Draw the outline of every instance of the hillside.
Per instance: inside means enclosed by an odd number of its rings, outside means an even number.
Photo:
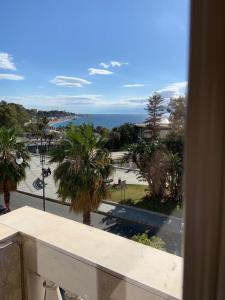
[[[19,104],[13,103],[8,103],[5,101],[0,101],[0,127],[14,128],[20,131],[22,131],[24,127],[24,123],[25,123],[34,118],[42,117],[53,118],[53,117],[58,118],[71,117],[75,116],[75,114],[64,111],[53,110],[49,111],[39,111],[35,109],[27,109],[23,106]]]

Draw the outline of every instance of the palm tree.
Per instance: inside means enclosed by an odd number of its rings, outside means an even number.
[[[18,183],[25,179],[26,173],[26,169],[29,165],[28,163],[29,155],[24,143],[18,141],[18,137],[14,129],[0,128],[0,193],[3,193],[4,197],[4,204],[8,211],[10,211],[10,191],[16,191]]]
[[[78,127],[72,126],[68,129],[65,135],[65,139],[52,149],[50,153],[52,157],[50,162],[55,162],[58,164],[54,172],[54,178],[58,188],[57,192],[62,201],[69,200],[71,204],[71,210],[78,213],[83,213],[83,223],[89,225],[91,224],[90,216],[90,212],[97,209],[101,201],[110,197],[109,187],[107,183],[107,178],[111,175],[112,169],[110,154],[104,147],[106,140],[98,134],[95,133],[93,126],[85,124]]]

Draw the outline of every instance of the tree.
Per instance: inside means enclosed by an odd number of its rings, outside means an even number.
[[[110,192],[109,187],[106,181],[112,172],[112,168],[110,154],[104,147],[106,140],[94,132],[93,126],[85,124],[78,126],[71,126],[66,133],[65,139],[53,148],[50,153],[51,157],[50,163],[56,162],[57,166],[54,172],[54,178],[58,188],[57,192],[62,201],[69,200],[71,204],[71,210],[78,213],[83,213],[83,223],[89,225],[91,224],[90,216],[90,212],[97,209],[101,201],[110,197]]]
[[[38,117],[35,122],[33,122],[29,123],[26,127],[27,132],[31,133],[33,137],[44,139],[46,139],[46,137],[49,131],[48,129],[48,125],[49,121],[47,117]]]
[[[119,150],[127,148],[130,144],[136,143],[138,139],[138,128],[132,123],[124,123],[124,124],[118,127],[113,128],[109,133],[108,136],[109,137],[108,142],[106,146],[108,149],[115,150]]]
[[[168,106],[168,112],[170,113],[169,118],[171,128],[173,132],[180,134],[184,134],[184,128],[186,113],[186,98],[181,96],[177,98],[171,98],[169,103]]]
[[[9,212],[10,208],[10,191],[16,191],[18,183],[25,179],[26,172],[25,171],[28,166],[29,155],[27,150],[25,147],[24,143],[18,142],[18,137],[15,130],[2,127],[0,130],[0,193],[4,193],[4,200],[5,206]],[[20,156],[23,160],[21,164],[16,163],[16,159]]]
[[[176,154],[176,152],[183,161],[184,147],[184,134],[179,133],[172,131],[171,130],[162,140],[162,141],[165,145],[168,151],[174,153],[172,154]]]
[[[166,156],[167,164],[167,169],[166,167],[167,174],[167,178],[166,178],[168,194],[170,198],[176,201],[180,201],[182,198],[182,185],[183,167],[183,163],[181,158],[178,153],[167,152],[167,158]]]
[[[47,117],[39,117],[38,116],[36,125],[37,127],[37,137],[38,135],[41,139],[44,138],[45,138],[47,132],[48,126],[49,121]]]
[[[139,170],[139,179],[143,178],[148,182],[149,188],[149,192],[152,198],[157,198],[161,201],[166,199],[176,201],[180,201],[182,198],[182,187],[183,165],[183,152],[177,152],[177,148],[182,149],[180,143],[177,147],[175,139],[174,143],[166,137],[165,139],[157,139],[148,141],[146,140],[140,139],[138,143],[131,145],[128,149],[128,153],[124,155],[123,162],[133,161],[136,164]]]
[[[148,98],[148,103],[146,109],[148,113],[148,117],[145,122],[147,126],[146,125],[147,129],[146,131],[150,133],[152,139],[156,138],[158,136],[160,127],[160,123],[162,118],[162,116],[164,113],[163,101],[164,101],[163,97],[158,93],[156,93],[152,96]]]
[[[160,238],[156,236],[152,236],[150,239],[148,236],[148,232],[146,231],[145,233],[134,235],[132,238],[132,240],[148,246],[150,246],[160,250],[166,251],[166,246],[164,241]]]
[[[119,148],[121,137],[119,132],[111,130],[109,134],[109,138],[107,143],[106,146],[107,149],[114,150]]]
[[[137,166],[139,170],[139,178],[143,178],[148,182],[150,194],[154,197],[162,197],[164,191],[164,187],[166,178],[166,163],[165,165],[166,157],[166,147],[162,144],[160,140],[156,140],[147,141],[140,138],[139,142],[128,147],[128,153],[124,155],[123,162],[127,162],[130,161],[134,162]]]
[[[12,128],[12,127],[17,129],[17,131],[22,131],[24,127],[24,123],[28,121],[29,119],[29,114],[27,110],[21,105],[13,103],[8,103],[4,101],[0,101],[0,126],[3,126],[7,128]]]
[[[138,129],[134,124],[130,123],[126,123],[112,130],[119,132],[120,136],[120,147],[126,146],[131,144],[137,142],[138,138]]]
[[[109,129],[101,126],[96,126],[95,131],[95,132],[99,134],[104,138],[108,139],[109,137],[109,131],[110,133]]]
[[[170,174],[170,177],[168,177],[168,186],[169,192],[172,198],[178,201],[182,201],[183,191],[182,187],[183,171],[183,165],[184,143],[185,138],[184,133],[184,129],[186,113],[186,98],[181,96],[176,98],[171,98],[168,107],[168,112],[170,112],[169,119],[171,128],[171,132],[167,134],[163,141],[166,146],[168,150],[168,156],[167,160],[168,164],[168,174]]]

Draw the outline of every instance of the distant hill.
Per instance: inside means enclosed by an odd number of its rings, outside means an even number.
[[[24,125],[25,123],[30,121],[31,119],[44,117],[51,118],[55,117],[56,118],[72,117],[76,115],[76,114],[64,111],[53,110],[49,111],[45,111],[33,109],[27,109],[23,106],[19,104],[13,103],[9,103],[5,101],[0,101],[0,127],[14,128],[20,131],[23,131]]]
[[[71,117],[75,117],[76,115],[75,113],[71,113],[69,112],[56,110],[46,111],[39,111],[41,110],[37,111],[36,115],[39,117],[57,118]]]

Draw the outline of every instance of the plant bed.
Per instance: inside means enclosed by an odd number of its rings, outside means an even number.
[[[178,217],[182,217],[183,215],[183,205],[173,200],[166,200],[164,201],[160,199],[154,198],[149,195],[148,196],[148,191],[147,186],[143,185],[137,185],[131,184],[126,186],[125,195],[125,200],[124,197],[124,192],[121,193],[121,191],[119,188],[118,190],[112,189],[111,196],[112,196],[111,200],[120,204],[128,205],[134,207],[136,207],[165,214],[168,215],[172,215]]]

